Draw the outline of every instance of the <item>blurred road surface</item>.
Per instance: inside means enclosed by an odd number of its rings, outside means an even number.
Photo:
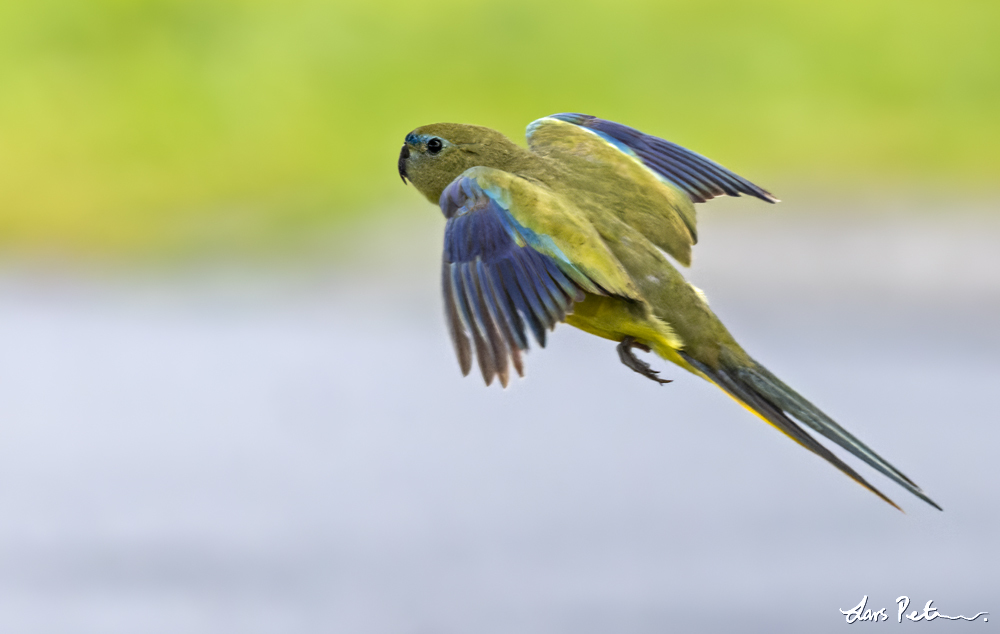
[[[560,327],[546,350],[528,354],[526,378],[505,391],[460,376],[446,337],[436,289],[441,224],[430,207],[358,237],[352,257],[334,267],[224,267],[135,275],[56,272],[8,263],[0,280],[0,631],[15,633],[481,633],[828,632],[846,627],[843,614],[867,595],[870,609],[886,608],[892,628],[991,631],[1000,620],[1000,413],[1000,214],[987,209],[796,214],[788,205],[765,209],[737,204],[705,210],[692,278],[749,352],[902,469],[946,509],[939,514],[867,469],[863,472],[908,511],[900,514],[744,411],[716,389],[663,363],[656,364],[674,383],[660,387],[620,366],[611,343]],[[929,599],[944,614],[994,613],[989,623],[894,624],[900,594],[918,611]]]

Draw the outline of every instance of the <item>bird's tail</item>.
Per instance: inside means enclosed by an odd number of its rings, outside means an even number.
[[[732,368],[720,363],[720,369],[715,369],[680,351],[685,361],[751,411],[807,449],[825,459],[851,478],[899,510],[898,506],[792,420],[793,418],[829,439],[885,475],[916,496],[941,511],[941,507],[932,500],[911,480],[804,398],[756,362]]]

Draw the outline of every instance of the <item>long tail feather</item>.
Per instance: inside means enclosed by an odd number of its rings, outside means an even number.
[[[942,509],[907,477],[764,368],[758,364],[747,367],[714,369],[681,352],[686,361],[744,406],[801,445],[829,462],[852,479],[897,509],[902,509],[793,421],[789,415],[833,441],[938,510]]]
[[[921,490],[912,480],[886,461],[853,435],[759,364],[754,367],[738,372],[759,391],[768,397],[784,410],[801,422],[834,442],[872,467],[885,475],[917,497],[939,510],[943,510]]]

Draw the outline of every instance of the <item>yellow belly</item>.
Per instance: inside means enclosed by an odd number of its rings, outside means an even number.
[[[621,341],[627,336],[631,336],[638,342],[650,347],[657,355],[699,375],[676,351],[682,348],[683,344],[668,324],[650,314],[646,306],[639,302],[629,301],[618,297],[593,295],[588,293],[584,301],[575,303],[572,314],[567,316],[566,323],[594,335],[615,341]]]

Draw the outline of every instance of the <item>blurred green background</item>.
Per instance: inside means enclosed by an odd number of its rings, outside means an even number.
[[[519,139],[528,121],[557,111],[581,111],[620,121],[693,148],[778,192],[805,182],[812,192],[906,191],[986,197],[1000,173],[1000,2],[984,1],[871,0],[807,3],[799,0],[671,2],[644,0],[545,2],[242,0],[39,0],[0,3],[0,249],[9,253],[54,252],[119,257],[255,251],[297,244],[310,235],[342,231],[354,222],[415,204],[416,193],[402,187],[394,168],[404,133],[419,125],[444,120],[486,124]]]

